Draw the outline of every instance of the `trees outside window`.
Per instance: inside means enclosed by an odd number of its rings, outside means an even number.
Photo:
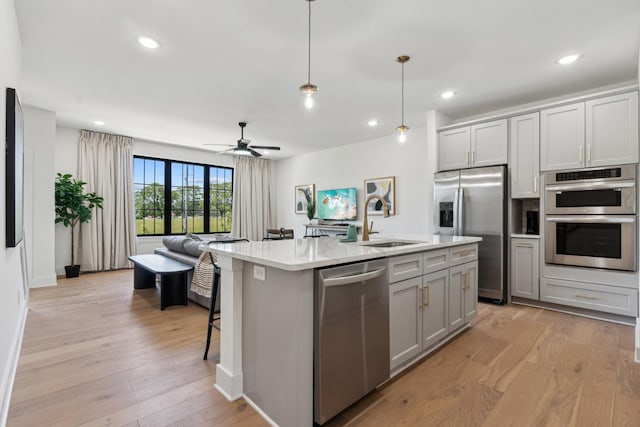
[[[233,172],[231,168],[136,156],[134,160],[134,185],[137,235],[155,235],[197,233],[230,232],[233,179]]]

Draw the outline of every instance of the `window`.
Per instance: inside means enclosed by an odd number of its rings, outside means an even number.
[[[198,233],[229,232],[231,227],[231,216],[233,177],[233,172],[231,168],[175,161],[171,160],[134,156],[134,183],[136,226],[137,235],[154,235]]]

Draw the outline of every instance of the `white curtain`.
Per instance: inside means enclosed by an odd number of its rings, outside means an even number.
[[[266,229],[275,227],[273,192],[271,180],[271,164],[270,160],[236,156],[235,161],[233,192],[232,221],[231,233],[234,237],[252,240],[262,240],[265,235]]]
[[[135,220],[133,186],[133,139],[128,137],[93,132],[82,129],[79,144],[79,179],[87,183],[84,188],[88,192],[95,192],[104,199],[102,209],[96,209],[90,222],[79,225],[77,258],[83,271],[99,271],[125,268],[129,266],[128,257],[135,253]]]

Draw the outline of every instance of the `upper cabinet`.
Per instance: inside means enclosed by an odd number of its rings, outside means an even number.
[[[539,113],[535,113],[514,117],[509,120],[511,149],[509,167],[511,175],[511,198],[535,198],[539,197],[539,172],[540,168],[539,163],[540,142],[539,123]]]
[[[586,102],[586,166],[595,167],[638,162],[638,92],[624,94]]]
[[[438,167],[439,171],[503,164],[507,164],[507,143],[508,139],[507,120],[504,119],[440,132],[438,142]]]
[[[540,170],[553,170],[605,166],[638,162],[638,92],[633,92],[565,106],[542,110],[540,120]]]

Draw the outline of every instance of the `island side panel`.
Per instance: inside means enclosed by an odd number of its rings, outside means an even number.
[[[259,407],[276,423],[282,427],[293,426],[311,426],[313,422],[313,270],[290,272],[245,261],[243,273],[243,337],[242,342],[243,390],[245,395]],[[254,278],[254,267],[256,266],[265,268],[265,281]]]

